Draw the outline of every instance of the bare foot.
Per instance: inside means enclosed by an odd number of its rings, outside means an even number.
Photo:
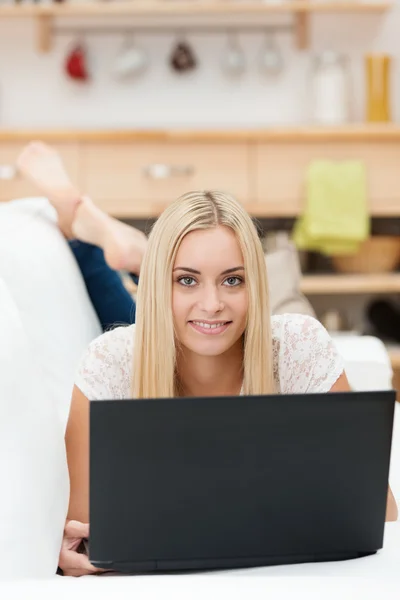
[[[21,174],[28,180],[38,187],[40,191],[46,195],[51,203],[57,211],[59,227],[66,237],[72,237],[71,227],[76,208],[80,202],[80,193],[73,185],[66,172],[61,159],[57,152],[42,142],[30,142],[23,150],[17,159],[16,165]]]
[[[72,226],[72,232],[77,239],[99,246],[103,249],[106,261],[110,267],[116,270],[125,270],[131,273],[139,274],[142,260],[147,244],[147,239],[144,233],[107,215],[87,197],[82,197],[82,201],[77,208]]]

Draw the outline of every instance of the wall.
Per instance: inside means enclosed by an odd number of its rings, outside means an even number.
[[[290,34],[283,34],[277,39],[284,52],[285,72],[276,80],[264,80],[253,66],[240,83],[228,81],[219,71],[219,62],[227,40],[223,35],[197,35],[188,37],[194,44],[202,67],[190,76],[181,77],[171,74],[165,64],[174,40],[173,36],[164,34],[137,37],[137,42],[148,50],[152,64],[151,70],[139,81],[130,83],[116,83],[110,73],[113,61],[122,41],[122,35],[94,36],[88,40],[90,51],[93,80],[90,85],[80,86],[68,81],[63,74],[62,66],[64,57],[73,40],[72,36],[58,36],[51,54],[39,55],[34,48],[36,30],[32,20],[0,20],[0,127],[114,127],[203,126],[214,127],[253,126],[304,122],[308,117],[307,83],[310,64],[310,52],[297,52],[293,47],[293,39]],[[363,120],[363,55],[369,51],[384,51],[399,55],[400,51],[397,39],[400,28],[400,6],[398,2],[396,8],[384,16],[320,16],[312,18],[312,52],[327,48],[339,49],[350,55],[354,91],[353,116],[355,120]],[[242,45],[253,64],[264,37],[252,33],[241,36]],[[393,64],[393,113],[395,120],[400,120],[400,78],[399,65]]]

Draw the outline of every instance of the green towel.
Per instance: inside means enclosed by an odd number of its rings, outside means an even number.
[[[370,224],[367,202],[365,165],[360,161],[335,162],[323,160],[312,161],[308,169],[306,185],[307,189],[305,213],[296,221],[293,233],[293,239],[297,247],[301,249],[317,251],[327,255],[348,254],[356,253],[361,243],[369,236]]]

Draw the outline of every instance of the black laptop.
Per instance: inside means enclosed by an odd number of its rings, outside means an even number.
[[[371,554],[382,548],[385,517],[395,397],[395,391],[294,395],[184,398],[139,400],[91,401],[90,406],[90,530],[89,559],[94,566],[128,573],[207,569],[218,569],[351,559]]]

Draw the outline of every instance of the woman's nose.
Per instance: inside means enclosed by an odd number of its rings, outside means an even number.
[[[221,311],[223,307],[223,303],[220,297],[220,293],[217,287],[209,285],[204,288],[201,293],[201,297],[199,301],[200,308],[204,311],[211,314]]]

